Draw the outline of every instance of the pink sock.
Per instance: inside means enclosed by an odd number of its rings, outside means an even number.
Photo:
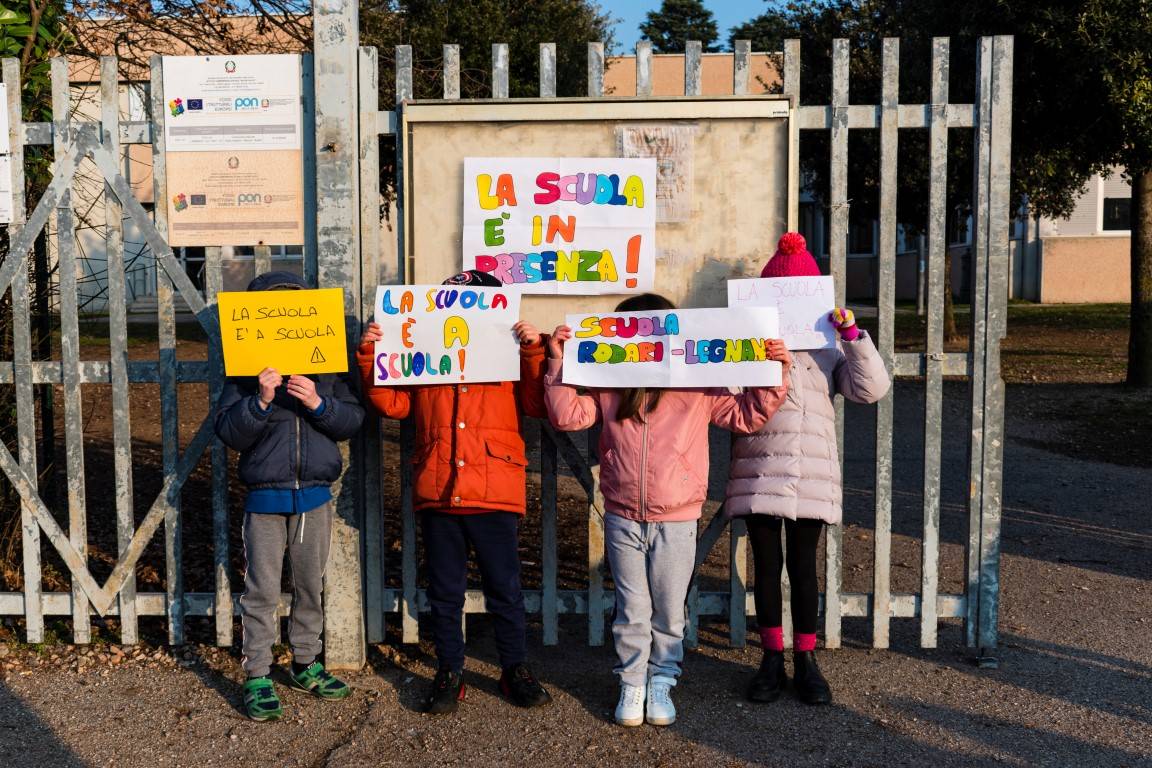
[[[794,633],[794,650],[800,652],[810,652],[815,650],[818,636],[814,633]]]
[[[783,630],[781,626],[776,627],[760,628],[761,648],[767,651],[782,652],[784,649]]]

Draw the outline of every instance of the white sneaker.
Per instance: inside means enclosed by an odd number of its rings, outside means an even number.
[[[646,691],[645,686],[634,686],[622,682],[620,698],[615,711],[615,722],[621,725],[631,727],[640,726],[644,721],[644,710]]]
[[[659,726],[671,725],[676,719],[676,710],[670,695],[672,687],[676,685],[675,678],[663,676],[653,676],[649,681],[647,693],[646,710],[646,719],[649,724]]]

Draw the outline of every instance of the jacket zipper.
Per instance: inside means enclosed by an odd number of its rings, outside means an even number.
[[[648,517],[646,499],[647,452],[648,432],[648,422],[646,418],[643,423],[641,454],[640,469],[641,469],[640,486],[640,507],[641,519],[646,521]]]
[[[296,409],[294,409],[295,442],[296,454],[295,479],[295,489],[300,490],[301,468],[302,455],[301,448],[301,441],[300,418]]]

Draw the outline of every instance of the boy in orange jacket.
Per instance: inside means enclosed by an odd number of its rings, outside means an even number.
[[[522,320],[512,328],[520,343],[521,381],[396,387],[373,386],[374,343],[382,338],[379,326],[372,322],[362,336],[357,356],[367,398],[382,416],[398,419],[413,416],[416,428],[413,493],[415,509],[420,512],[433,634],[439,668],[424,705],[427,712],[440,715],[455,711],[465,695],[462,673],[464,664],[464,642],[461,622],[467,584],[468,549],[475,551],[488,611],[492,618],[502,670],[500,689],[504,696],[521,707],[546,705],[551,699],[525,662],[525,613],[518,552],[518,527],[526,508],[526,452],[520,431],[523,415],[546,419],[543,390],[544,342],[537,329]],[[502,284],[489,274],[472,270],[452,277],[444,284],[498,287]]]

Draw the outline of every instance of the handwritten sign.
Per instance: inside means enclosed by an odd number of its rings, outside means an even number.
[[[836,332],[828,316],[835,307],[835,291],[832,277],[791,277],[787,278],[766,278],[728,280],[728,303],[730,307],[747,306],[763,306],[776,307],[779,313],[781,336],[790,350],[809,350],[835,347]]]
[[[374,319],[381,326],[384,338],[375,345],[374,383],[378,385],[427,385],[520,380],[519,346],[511,327],[519,320],[520,293],[515,289],[445,285],[378,286]]]
[[[343,288],[328,289],[240,292],[220,292],[217,297],[226,374],[230,376],[255,376],[268,366],[283,374],[314,374],[347,371],[347,359]]]
[[[767,357],[766,340],[778,337],[778,319],[776,309],[747,307],[732,309],[701,309],[573,315],[567,316],[566,322],[573,330],[573,338],[565,344],[563,378],[565,383],[599,387],[643,387],[666,388],[730,386],[779,386],[782,380],[782,366]]]
[[[463,267],[491,273],[507,285],[515,285],[527,293],[596,295],[651,291],[654,276],[656,205],[656,159],[650,158],[466,158],[464,162]]]

